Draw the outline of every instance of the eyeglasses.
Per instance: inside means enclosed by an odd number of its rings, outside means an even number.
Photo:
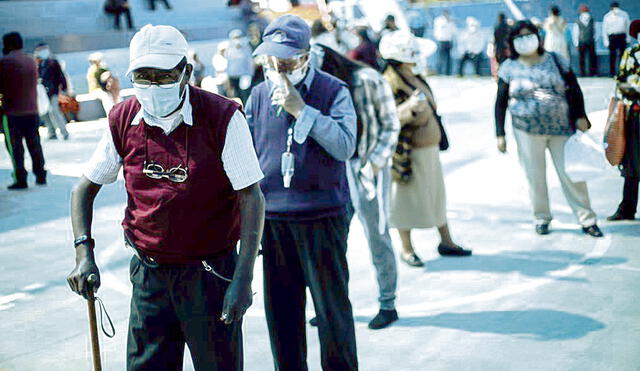
[[[264,67],[280,72],[288,73],[298,68],[304,64],[308,55],[309,54],[305,53],[293,57],[289,59],[282,59],[272,56],[264,56],[258,59],[258,63],[262,64]]]
[[[185,139],[186,167],[181,164],[176,167],[170,168],[166,171],[162,165],[148,160],[147,137],[147,128],[145,123],[144,131],[145,137],[145,158],[143,166],[142,173],[148,177],[156,180],[165,178],[170,181],[176,183],[184,183],[188,178],[188,166],[190,157],[189,146],[189,127],[186,128]]]
[[[165,178],[173,182],[177,183],[181,183],[186,181],[188,177],[188,168],[182,168],[182,165],[172,168],[165,172],[164,168],[160,165],[155,163],[148,163],[145,161],[143,169],[143,174],[150,178],[155,179],[160,179]]]
[[[182,80],[186,71],[185,67],[180,75],[177,80],[168,80],[157,82],[153,82],[149,80],[143,79],[136,79],[132,78],[131,80],[132,84],[135,88],[146,89],[150,87],[151,85],[155,85],[162,89],[169,89],[173,88],[179,84]]]

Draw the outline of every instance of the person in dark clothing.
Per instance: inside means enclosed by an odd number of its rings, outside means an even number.
[[[579,9],[580,14],[577,22],[578,28],[578,42],[579,64],[580,72],[582,76],[587,76],[585,65],[588,60],[589,65],[589,71],[588,76],[595,76],[597,73],[597,58],[595,48],[595,37],[594,20],[590,13],[589,8],[584,4],[582,4]]]
[[[105,6],[105,11],[108,13],[113,15],[114,19],[114,28],[118,30],[121,29],[120,20],[120,16],[123,15],[125,16],[127,22],[127,26],[129,30],[133,30],[134,28],[130,7],[128,0],[108,0]]]
[[[396,23],[395,16],[390,14],[385,18],[381,33],[381,37],[384,33],[389,32],[393,32],[399,30],[399,29]]]
[[[499,13],[497,23],[494,29],[494,50],[496,61],[500,64],[510,57],[510,53],[508,39],[510,31],[510,26],[507,24],[505,14],[503,13]]]
[[[50,101],[50,109],[48,113],[42,117],[47,126],[49,139],[57,139],[56,128],[65,141],[69,136],[66,126],[67,121],[60,109],[59,104],[59,95],[67,93],[67,80],[58,61],[52,56],[48,44],[41,43],[36,46],[34,53],[38,67],[38,71],[42,84],[45,88]]]
[[[348,56],[353,59],[364,63],[370,66],[376,70],[381,69],[377,61],[378,56],[377,49],[376,45],[371,40],[368,33],[368,29],[364,27],[359,27],[356,32],[360,40],[360,44],[354,49],[348,52]]]
[[[640,52],[640,44],[636,44],[627,48],[621,59],[620,70],[616,78],[618,89],[627,107],[625,134],[626,138],[625,153],[621,165],[621,174],[624,178],[623,198],[615,213],[608,218],[609,221],[634,220],[637,209],[638,199],[638,191],[640,179],[640,61],[637,56]],[[634,20],[630,25],[630,35],[637,40],[640,35],[640,20]]]
[[[349,91],[344,82],[309,65],[310,29],[302,18],[292,15],[283,15],[270,23],[263,33],[263,43],[254,51],[254,55],[263,57],[266,80],[253,89],[245,107],[256,150],[265,178],[261,184],[266,200],[265,234],[262,243],[266,318],[276,370],[307,370],[305,322],[306,287],[310,290],[318,321],[322,369],[328,371],[358,370],[353,312],[348,295],[349,276],[346,256],[350,201],[345,162],[354,154],[356,139],[356,115]]]
[[[167,10],[171,10],[172,8],[172,7],[168,1],[169,0],[148,0],[149,4],[149,9],[153,11],[157,10],[156,9],[156,2],[159,2],[163,4]]]
[[[32,57],[23,52],[23,40],[19,33],[13,32],[3,35],[3,52],[5,56],[0,59],[0,94],[2,98],[2,110],[6,113],[2,117],[2,124],[5,137],[5,144],[11,157],[14,168],[14,183],[8,186],[9,190],[24,189],[28,187],[27,178],[27,172],[24,165],[24,155],[23,138],[26,143],[32,162],[33,172],[36,177],[36,184],[41,185],[46,184],[46,172],[44,168],[45,163],[38,130],[39,124],[36,89],[38,78],[36,64]]]

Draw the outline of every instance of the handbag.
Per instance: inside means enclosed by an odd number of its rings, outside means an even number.
[[[60,110],[64,113],[78,113],[79,111],[79,104],[75,98],[67,95],[59,94],[59,106]]]
[[[621,163],[625,153],[626,145],[625,127],[626,115],[626,107],[621,99],[611,98],[609,105],[609,112],[606,125],[604,132],[604,141],[605,155],[608,161],[611,165],[616,166]]]
[[[442,118],[437,112],[436,109],[433,104],[429,99],[428,102],[439,126],[441,137],[439,144],[439,147],[440,151],[445,151],[449,148],[449,144],[448,137],[445,130],[443,123]]]
[[[566,141],[564,148],[565,171],[571,180],[575,182],[594,180],[605,176],[607,169],[611,169],[608,165],[603,149],[592,137],[585,133],[578,131]]]
[[[50,101],[46,89],[42,84],[43,83],[38,83],[36,93],[37,91],[37,104],[38,112],[39,116],[44,116],[49,112],[50,108]]]

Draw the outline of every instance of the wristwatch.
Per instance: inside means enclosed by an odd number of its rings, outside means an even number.
[[[87,242],[89,242],[92,247],[93,247],[95,241],[94,240],[94,239],[85,234],[84,234],[75,239],[73,243],[74,243],[74,247],[76,247],[77,249],[78,246]]]

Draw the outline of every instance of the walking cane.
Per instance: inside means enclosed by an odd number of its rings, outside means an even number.
[[[97,280],[97,276],[91,273],[87,279],[88,289],[88,298],[87,300],[90,330],[91,340],[92,353],[93,359],[94,371],[102,371],[100,353],[99,340],[97,328],[97,324],[95,306],[95,300],[93,288],[94,285]]]

